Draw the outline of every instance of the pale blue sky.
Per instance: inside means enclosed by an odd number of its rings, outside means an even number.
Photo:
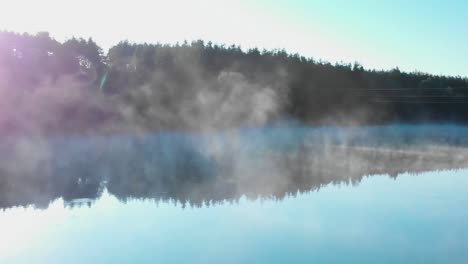
[[[418,70],[438,74],[468,75],[468,2],[461,0],[443,0],[383,1],[362,0],[356,1],[334,0],[313,1],[309,0],[248,0],[232,1],[214,0],[184,1],[180,0],[166,1],[159,0],[105,1],[82,0],[78,1],[52,0],[35,1],[19,0],[0,3],[0,24],[2,29],[24,32],[48,31],[60,41],[73,36],[92,37],[106,49],[123,39],[138,42],[155,42],[174,43],[178,41],[198,39],[210,40],[216,43],[238,44],[245,48],[253,47],[266,48],[285,48],[287,51],[333,62],[340,61],[349,62],[360,61],[366,68],[389,69],[397,66],[406,71]]]

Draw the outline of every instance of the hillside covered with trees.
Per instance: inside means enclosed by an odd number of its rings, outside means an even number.
[[[276,121],[293,120],[309,124],[379,124],[393,122],[468,122],[468,78],[458,76],[443,76],[417,72],[402,72],[398,68],[388,71],[364,69],[359,63],[349,64],[333,64],[278,50],[273,51],[253,49],[245,51],[237,46],[226,46],[200,41],[173,45],[155,44],[135,44],[123,41],[112,47],[107,54],[91,39],[71,39],[61,43],[50,37],[47,32],[34,35],[0,31],[0,134],[75,134],[98,133],[136,133],[164,130],[201,130],[251,126],[262,126]]]

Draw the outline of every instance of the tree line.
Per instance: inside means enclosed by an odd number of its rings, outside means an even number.
[[[0,119],[0,130],[5,133],[21,131],[53,133],[109,132],[115,130],[130,131],[152,131],[166,129],[197,129],[263,125],[278,120],[291,119],[311,124],[371,124],[424,121],[466,122],[468,118],[468,78],[459,76],[447,76],[418,72],[403,72],[397,68],[390,70],[374,70],[366,69],[358,63],[330,63],[278,50],[242,49],[238,46],[219,45],[199,40],[171,45],[163,44],[138,44],[122,41],[105,52],[91,39],[73,38],[63,42],[56,41],[46,31],[34,35],[2,31],[0,36],[0,105],[3,115]]]

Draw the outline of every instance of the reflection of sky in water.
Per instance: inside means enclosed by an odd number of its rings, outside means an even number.
[[[250,201],[242,198],[238,203],[228,203],[207,207],[182,209],[180,205],[162,202],[158,203],[148,200],[134,200],[123,204],[111,195],[105,194],[90,207],[64,208],[61,199],[52,203],[47,210],[12,208],[0,212],[0,263],[247,263],[323,262],[390,263],[461,263],[468,259],[468,192],[468,179],[466,170],[445,172],[432,172],[419,175],[400,175],[396,180],[382,176],[365,177],[357,187],[342,185],[328,185],[319,191],[287,198],[281,201],[267,200]]]

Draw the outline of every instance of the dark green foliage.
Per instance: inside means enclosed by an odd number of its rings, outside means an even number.
[[[468,79],[460,76],[442,76],[416,72],[402,72],[398,68],[388,71],[366,70],[359,63],[349,64],[332,64],[280,50],[273,51],[253,49],[244,51],[238,46],[216,45],[210,42],[197,41],[173,45],[155,44],[135,44],[124,41],[112,47],[106,56],[92,39],[71,39],[61,43],[50,37],[48,33],[40,33],[35,35],[0,32],[0,86],[17,91],[27,91],[46,86],[62,86],[65,77],[80,85],[70,85],[84,93],[74,105],[68,107],[62,103],[56,111],[78,107],[80,113],[86,112],[87,120],[79,120],[79,127],[69,126],[78,131],[98,125],[88,121],[103,123],[105,115],[98,118],[90,118],[91,113],[102,115],[102,109],[89,111],[92,107],[103,106],[106,113],[112,112],[112,121],[132,127],[137,119],[139,127],[147,130],[164,129],[185,129],[193,127],[186,124],[185,111],[192,113],[194,118],[204,120],[224,107],[224,99],[239,100],[238,104],[241,108],[246,97],[233,93],[236,89],[241,89],[240,94],[252,97],[264,98],[264,90],[273,95],[274,110],[268,109],[267,121],[285,118],[295,119],[308,123],[337,123],[341,124],[378,123],[397,121],[453,121],[464,122],[468,120]],[[226,126],[242,126],[247,113],[243,112],[227,119],[233,121]],[[65,118],[61,111],[61,119],[72,120],[83,117],[72,113]],[[214,96],[219,101],[204,106],[203,100]],[[7,117],[7,121],[0,119],[1,130],[12,123]],[[257,105],[253,104],[242,110],[253,112],[257,111]],[[59,129],[62,125],[49,125],[50,129]],[[93,98],[93,103],[88,103],[88,98]],[[229,76],[229,81],[224,80],[224,76]],[[260,108],[265,106],[258,102]]]

